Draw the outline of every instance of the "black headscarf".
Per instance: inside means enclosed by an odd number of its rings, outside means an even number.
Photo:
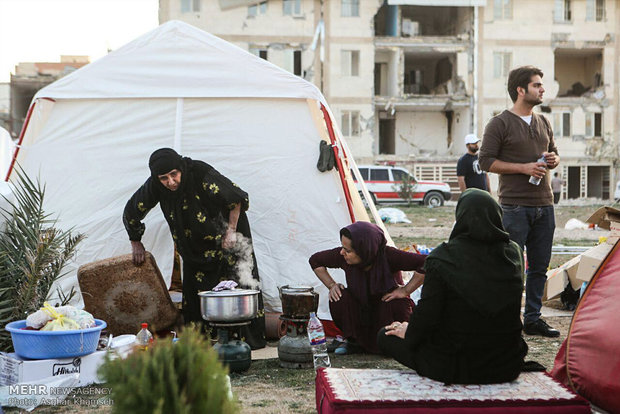
[[[500,207],[488,192],[477,189],[468,189],[460,196],[456,209],[456,222],[448,242],[443,243],[431,252],[425,263],[425,270],[439,276],[471,305],[486,315],[494,315],[506,306],[520,300],[523,288],[523,257],[521,249],[515,242],[510,241],[508,233],[504,229],[502,222],[502,212]]]
[[[165,196],[175,196],[181,193],[182,188],[189,178],[185,173],[189,172],[187,166],[187,158],[184,158],[171,148],[160,148],[152,153],[149,159],[149,168],[151,172],[151,176],[154,183],[156,183],[156,188]],[[181,182],[179,187],[176,191],[172,191],[166,188],[160,181],[158,176],[168,173],[175,169],[181,171]]]
[[[383,295],[398,286],[391,271],[385,253],[386,240],[382,230],[377,225],[367,222],[360,221],[347,226],[341,230],[340,235],[351,239],[353,249],[358,256],[362,259],[362,263],[354,266],[350,266],[349,274],[347,280],[348,287],[363,305],[369,303],[369,296]],[[369,267],[369,270],[363,270]]]

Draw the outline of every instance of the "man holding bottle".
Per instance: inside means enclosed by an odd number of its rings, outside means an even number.
[[[510,71],[508,82],[508,92],[513,102],[513,107],[492,118],[485,128],[478,161],[483,170],[499,174],[498,196],[503,212],[503,224],[511,239],[522,248],[526,248],[528,265],[526,283],[526,299],[524,317],[524,330],[526,334],[553,337],[559,336],[559,331],[550,327],[541,317],[542,297],[546,280],[546,271],[550,262],[555,225],[553,196],[546,170],[556,168],[560,161],[549,122],[544,116],[534,113],[532,108],[542,103],[544,90],[542,82],[543,72],[534,66],[523,66]]]

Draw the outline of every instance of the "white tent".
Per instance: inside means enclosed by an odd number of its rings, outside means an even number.
[[[249,217],[267,311],[280,311],[277,287],[289,284],[313,286],[321,293],[320,315],[328,317],[327,293],[306,262],[313,252],[339,245],[338,230],[354,220],[369,220],[350,176],[350,168],[356,168],[324,98],[315,86],[233,45],[184,23],[172,20],[102,58],[41,89],[34,98],[20,140],[16,160],[32,178],[38,176],[47,187],[45,209],[59,217],[59,226],[64,229],[72,228],[88,236],[80,246],[70,274],[61,282],[64,290],[76,285],[76,270],[82,264],[131,252],[130,244],[120,218],[126,201],[148,176],[148,156],[159,147],[172,147],[183,155],[206,161],[250,194]],[[160,210],[156,208],[146,218],[145,248],[153,253],[163,274],[170,280],[173,256],[172,240]],[[316,168],[321,138],[335,144],[344,168],[321,173]],[[340,282],[344,274],[334,272]]]

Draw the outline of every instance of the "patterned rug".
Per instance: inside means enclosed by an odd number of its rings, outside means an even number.
[[[330,368],[325,370],[325,377],[330,386],[336,400],[345,401],[438,401],[484,401],[565,400],[573,400],[576,396],[543,372],[532,372],[522,373],[517,380],[507,383],[484,385],[448,385],[417,375],[414,371],[390,370],[343,369]]]

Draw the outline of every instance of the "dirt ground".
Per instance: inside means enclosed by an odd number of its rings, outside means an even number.
[[[295,370],[280,368],[277,359],[255,360],[247,372],[240,374],[230,374],[233,391],[241,406],[241,412],[250,414],[309,413],[316,412],[314,394],[315,390],[314,383],[315,375],[313,369]],[[443,207],[431,209],[417,206],[410,207],[396,206],[406,212],[412,224],[388,224],[387,228],[397,246],[403,248],[413,243],[434,247],[448,238],[454,221],[454,209],[456,204],[452,202]],[[544,338],[524,335],[529,347],[528,360],[535,360],[551,370],[558,349],[566,337],[570,324],[572,313],[565,311],[560,311],[561,305],[557,299],[544,304],[543,314],[550,325],[560,330],[561,334],[560,338]],[[556,228],[554,244],[593,246],[607,232],[590,230],[565,230],[564,226],[571,217],[584,221],[601,205],[593,203],[584,205],[561,204],[556,207]],[[393,360],[378,356],[366,355],[335,356],[331,354],[332,367],[361,368],[402,369],[405,368]],[[40,413],[82,413],[86,412],[111,413],[111,406],[97,406],[93,403],[89,406],[78,404],[61,407],[39,407],[33,412]],[[551,261],[557,266],[572,257],[555,255]],[[5,412],[18,412],[18,410],[8,410]]]

